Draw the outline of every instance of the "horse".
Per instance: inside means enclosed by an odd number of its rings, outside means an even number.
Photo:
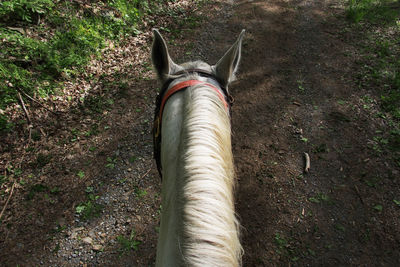
[[[156,100],[156,109],[153,132],[155,149],[154,153],[162,180],[161,197],[161,221],[157,246],[156,266],[241,266],[242,250],[239,237],[239,224],[234,211],[234,190],[235,182],[231,138],[230,106],[232,101],[228,91],[228,84],[234,80],[241,56],[241,49],[244,29],[236,41],[216,64],[212,66],[202,61],[187,62],[182,64],[176,64],[170,57],[166,43],[159,31],[155,28],[151,55],[153,64],[162,88]]]

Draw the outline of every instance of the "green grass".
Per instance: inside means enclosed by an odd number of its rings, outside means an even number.
[[[360,89],[370,89],[372,94],[366,95],[362,98],[364,102],[363,108],[372,114],[373,110],[378,109],[377,117],[384,119],[385,123],[388,127],[380,129],[382,133],[380,135],[373,138],[374,143],[372,149],[377,153],[389,153],[398,166],[400,166],[400,156],[398,156],[400,151],[400,5],[399,1],[391,0],[349,0],[347,10],[347,16],[360,32],[360,40],[356,45],[359,49],[360,56],[359,65],[359,72],[356,74]]]
[[[398,16],[398,10],[395,9],[399,7],[397,0],[349,0],[347,9],[346,14],[349,19],[354,22],[359,22],[365,20],[376,22],[380,22],[389,23],[395,21]]]
[[[144,16],[158,12],[163,6],[164,1],[121,0],[93,1],[90,6],[81,4],[77,1],[45,0],[11,0],[0,2],[0,57],[0,111],[4,110],[12,104],[18,102],[18,91],[22,91],[29,95],[43,98],[61,91],[63,80],[72,78],[83,70],[93,55],[99,58],[107,40],[120,41],[125,36],[139,34],[138,28]],[[6,113],[0,112],[0,132],[11,132],[15,126]],[[102,108],[94,107],[94,111],[98,112]]]
[[[51,10],[54,5],[54,1],[50,0],[12,0],[10,1],[2,1],[0,4],[0,21],[13,21],[13,22],[17,21],[32,22],[40,17],[40,15],[44,14]]]

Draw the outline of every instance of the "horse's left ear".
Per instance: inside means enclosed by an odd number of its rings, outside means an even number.
[[[162,36],[158,30],[157,29],[153,29],[154,39],[152,49],[152,61],[155,68],[157,72],[159,78],[162,82],[167,78],[170,73],[174,72],[174,68],[177,68],[177,66],[170,57],[169,55],[167,46]]]
[[[237,40],[232,46],[225,54],[216,64],[214,67],[216,76],[223,87],[227,87],[230,82],[234,80],[235,73],[237,70],[240,61],[241,55],[241,51],[242,41],[245,31],[246,30],[242,30]]]

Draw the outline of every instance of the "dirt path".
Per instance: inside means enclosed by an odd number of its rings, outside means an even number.
[[[395,178],[399,170],[385,158],[378,158],[368,146],[376,131],[384,122],[371,116],[370,112],[363,109],[361,98],[369,92],[357,90],[350,74],[354,71],[354,54],[356,48],[345,42],[346,35],[342,31],[346,26],[343,8],[337,1],[306,1],[239,1],[226,9],[229,13],[206,27],[211,36],[223,36],[222,44],[229,44],[240,29],[244,27],[247,31],[239,80],[231,89],[236,101],[233,110],[234,153],[239,181],[237,208],[243,227],[244,266],[308,265],[331,266],[337,265],[392,266],[399,264],[399,211],[392,201],[398,195],[399,184]],[[303,174],[303,152],[310,153],[312,170],[309,174]],[[385,210],[379,213],[375,208],[377,204],[384,206]],[[213,48],[203,52],[214,58]],[[370,185],[370,181],[376,181],[378,189]]]
[[[179,62],[194,56],[213,64],[236,38],[241,29],[246,29],[241,66],[237,81],[230,88],[235,100],[233,111],[233,148],[238,179],[237,209],[243,229],[244,266],[349,266],[400,266],[400,209],[392,202],[399,194],[399,168],[395,166],[388,155],[377,156],[369,145],[377,129],[381,129],[384,122],[373,114],[375,106],[365,109],[363,99],[369,91],[357,90],[351,76],[355,66],[355,48],[347,40],[343,7],[336,1],[286,0],[248,1],[216,1],[199,10],[208,19],[194,31],[188,30],[183,40],[173,40],[169,37],[173,57]],[[50,206],[42,199],[32,207],[32,213],[40,213],[43,219],[18,224],[14,230],[5,231],[7,236],[0,253],[6,266],[38,266],[150,266],[154,264],[159,217],[159,178],[152,160],[151,136],[150,132],[156,84],[149,69],[145,74],[132,72],[133,59],[127,60],[121,55],[115,59],[121,63],[120,76],[126,83],[121,89],[112,109],[108,126],[109,132],[104,133],[101,140],[106,141],[94,155],[87,152],[67,159],[77,163],[88,162],[85,182],[77,182],[76,173],[67,170],[54,176],[72,185],[63,187],[56,203]],[[73,212],[85,200],[103,206],[101,215],[84,220]],[[311,172],[303,174],[303,152],[309,153],[311,160]],[[141,60],[146,57],[150,48],[146,47],[139,51]],[[58,207],[54,212],[46,211],[52,207]],[[44,236],[35,234],[33,226]],[[151,38],[147,35],[142,45]]]
[[[398,172],[385,158],[377,158],[367,146],[382,120],[370,118],[371,114],[361,109],[360,97],[366,92],[359,92],[351,79],[353,60],[347,55],[356,49],[341,40],[345,35],[341,31],[345,26],[343,10],[336,1],[239,1],[234,8],[234,14],[229,23],[231,29],[246,28],[248,32],[240,78],[233,90],[236,101],[233,113],[234,147],[239,183],[238,211],[244,228],[243,235],[245,253],[244,266],[298,265],[314,265],[332,266],[337,265],[390,266],[399,265],[399,240],[398,209],[393,203],[399,188],[398,181],[394,178]],[[303,175],[303,152],[310,153],[312,170],[309,174]],[[364,182],[378,177],[379,189],[372,188]],[[387,209],[380,213],[372,208],[380,203]]]

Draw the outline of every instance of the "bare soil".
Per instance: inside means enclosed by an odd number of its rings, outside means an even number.
[[[178,25],[182,40],[166,33],[172,55],[178,62],[199,58],[213,64],[235,40],[241,29],[246,29],[241,65],[237,80],[230,89],[235,101],[232,112],[233,147],[238,182],[236,208],[242,226],[243,266],[400,266],[400,207],[392,200],[400,198],[399,170],[388,151],[378,153],[373,148],[373,138],[377,130],[388,129],[385,120],[377,116],[378,104],[372,101],[366,110],[362,97],[375,94],[371,88],[359,89],[352,74],[357,70],[357,38],[348,31],[341,1],[282,0],[212,1],[195,12],[205,18],[196,29]],[[151,124],[157,85],[154,77],[146,64],[136,65],[136,61],[148,61],[151,33],[145,33],[142,38],[129,40],[137,43],[116,49],[121,52],[115,58],[120,76],[112,79],[124,80],[125,85],[102,82],[100,87],[112,90],[114,102],[107,112],[97,115],[105,118],[97,123],[102,132],[93,137],[67,143],[61,151],[59,141],[70,136],[71,129],[86,126],[92,118],[78,108],[68,122],[68,126],[50,127],[47,148],[52,159],[35,160],[41,170],[34,173],[36,183],[45,187],[16,187],[0,227],[0,262],[5,266],[97,266],[154,266],[160,203],[160,180],[152,159]],[[94,202],[102,206],[100,213],[85,220],[76,214],[76,207],[89,200],[90,193],[97,197]],[[140,242],[135,249],[122,245],[120,236]],[[304,151],[310,155],[311,171],[304,174]],[[0,198],[2,208],[9,194],[9,190]],[[52,123],[57,124],[57,119],[49,118]],[[84,177],[76,175],[82,169]],[[96,151],[89,150],[96,145]]]

